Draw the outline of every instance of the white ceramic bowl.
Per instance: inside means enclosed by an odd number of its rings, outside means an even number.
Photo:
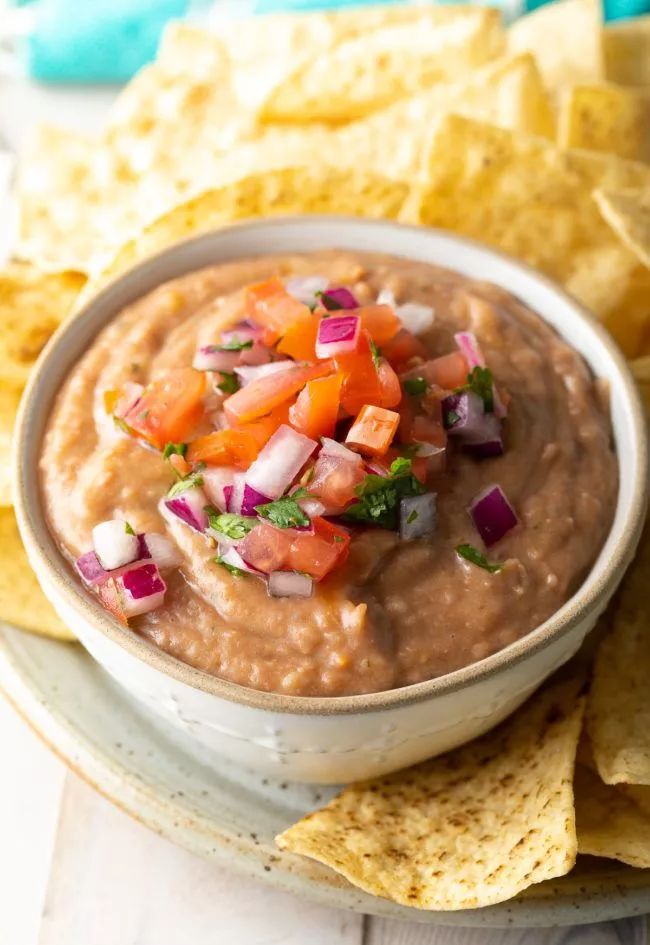
[[[57,333],[47,348],[27,388],[18,421],[15,457],[16,513],[29,558],[47,596],[90,653],[137,699],[217,752],[246,765],[285,779],[336,783],[387,772],[450,749],[486,731],[511,713],[547,676],[576,652],[612,595],[634,553],[643,522],[646,502],[647,443],[642,406],[623,357],[603,328],[556,285],[520,263],[477,244],[443,232],[392,223],[333,217],[304,217],[244,223],[182,243],[143,263],[105,289]],[[213,263],[264,254],[333,248],[387,253],[439,265],[500,285],[523,300],[585,357],[595,374],[610,383],[612,416],[619,461],[620,488],[611,532],[583,586],[558,612],[531,633],[487,659],[437,679],[381,693],[338,698],[307,698],[258,692],[218,679],[181,663],[115,622],[83,588],[61,555],[45,523],[37,476],[39,449],[49,409],[61,383],[103,326],[120,310],[161,283]]]

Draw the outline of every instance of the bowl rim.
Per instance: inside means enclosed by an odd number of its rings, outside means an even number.
[[[602,610],[613,586],[631,561],[642,530],[647,497],[648,447],[644,408],[626,359],[608,332],[585,307],[551,279],[517,259],[480,242],[439,229],[390,221],[338,215],[299,215],[245,220],[183,240],[144,260],[108,282],[91,298],[82,297],[82,305],[55,333],[43,351],[29,379],[19,407],[13,443],[12,472],[16,518],[31,566],[49,593],[128,654],[174,680],[202,692],[251,708],[302,716],[350,715],[402,707],[446,695],[492,677],[548,647],[577,621]],[[30,462],[30,449],[38,451],[49,410],[40,410],[39,399],[44,374],[55,359],[66,361],[69,369],[80,355],[69,358],[65,341],[78,324],[127,283],[137,283],[157,267],[219,236],[284,226],[311,227],[327,224],[393,231],[398,245],[400,232],[433,237],[462,253],[467,248],[496,263],[505,264],[539,285],[571,311],[571,316],[583,323],[605,352],[624,392],[633,431],[634,455],[625,458],[634,464],[631,493],[621,528],[621,535],[598,580],[594,580],[594,567],[571,598],[544,622],[513,643],[482,660],[442,676],[389,690],[349,696],[299,696],[256,690],[212,675],[182,662],[120,624],[98,605],[96,599],[78,582],[66,558],[56,544],[44,517],[36,464]],[[267,252],[258,249],[248,254],[249,259],[273,253],[272,246]],[[132,294],[134,300],[153,290],[153,286]],[[186,267],[185,273],[201,270],[204,264]],[[92,330],[95,338],[106,324],[106,320]],[[156,282],[157,286],[178,277],[178,273]],[[296,240],[296,249],[284,252],[304,252]],[[64,375],[59,371],[58,390]],[[124,307],[114,309],[111,319]],[[545,321],[544,312],[536,312]]]

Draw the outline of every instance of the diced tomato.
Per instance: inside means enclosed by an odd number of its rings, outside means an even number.
[[[401,443],[409,443],[412,439],[412,428],[414,416],[414,406],[410,398],[404,397],[400,403],[398,409],[400,416],[400,421],[398,429],[398,436]]]
[[[365,454],[376,456],[380,456],[386,453],[395,435],[400,419],[400,414],[377,406],[365,405],[359,413],[346,438],[346,444],[356,447]]]
[[[254,285],[248,287],[245,294],[247,315],[256,323],[269,328],[281,334],[294,323],[306,317],[311,317],[310,309],[296,299],[288,292],[280,279],[273,278],[265,282]]]
[[[315,344],[318,331],[319,319],[308,313],[306,317],[301,318],[290,325],[278,345],[277,350],[281,353],[285,354],[297,361],[316,361]]]
[[[370,344],[370,337],[366,331],[362,330],[360,334],[357,349],[353,352],[338,355],[335,359],[337,367],[343,378],[341,397],[342,406],[351,416],[356,416],[361,408],[366,404],[378,404],[381,400],[381,389],[377,369],[374,361]]]
[[[117,583],[115,579],[110,579],[99,587],[99,593],[100,599],[105,609],[109,611],[121,624],[128,625],[128,619],[125,612],[120,592]]]
[[[413,441],[420,442],[427,442],[439,447],[445,447],[447,443],[447,434],[440,419],[423,415],[418,415],[413,420],[411,431],[411,437]]]
[[[399,378],[387,360],[382,358],[377,369],[380,394],[379,404],[385,408],[396,407],[400,402],[402,398],[402,392]]]
[[[273,527],[261,521],[246,536],[238,546],[239,553],[246,563],[266,573],[283,569],[290,549],[293,534]]]
[[[375,304],[362,307],[345,314],[359,315],[361,322],[361,327],[368,331],[373,340],[377,345],[381,346],[393,339],[401,329],[401,323],[391,306],[383,304]]]
[[[321,454],[318,459],[314,468],[314,474],[308,485],[309,491],[318,497],[329,510],[341,510],[356,497],[355,489],[365,477],[361,462],[353,462],[341,457],[334,455]]]
[[[147,387],[140,398],[125,414],[122,418],[132,432],[162,450],[167,442],[181,442],[189,439],[203,412],[204,406],[202,400],[206,386],[205,374],[189,368],[181,368],[168,371]]]
[[[188,463],[195,464],[200,462],[215,466],[234,466],[240,469],[247,469],[257,456],[260,449],[258,442],[250,432],[240,429],[226,428],[206,435],[197,439],[190,443],[187,454]]]
[[[306,572],[319,581],[344,561],[348,553],[350,538],[349,532],[317,516],[313,521],[315,531],[313,535],[292,534],[290,548],[285,560],[285,568]]]
[[[179,477],[183,477],[189,474],[191,470],[191,466],[184,457],[177,453],[170,455],[169,460],[170,464]]]
[[[446,390],[453,390],[466,384],[469,371],[466,359],[461,352],[457,351],[441,357],[427,361],[408,372],[405,377],[423,377],[431,385],[436,385]]]
[[[382,353],[392,366],[399,370],[403,370],[411,359],[416,357],[426,359],[427,355],[426,349],[422,342],[413,334],[403,327],[397,333],[391,340],[382,345]]]
[[[268,415],[257,420],[234,427],[233,429],[244,431],[248,433],[254,437],[260,450],[264,446],[279,427],[289,422],[289,412],[292,405],[290,400],[276,408]]]
[[[262,377],[250,383],[229,397],[224,403],[224,409],[229,422],[234,425],[250,422],[264,416],[288,400],[302,389],[307,382],[331,373],[332,369],[332,361],[324,361],[317,364],[305,367],[299,366],[275,374]]]
[[[334,432],[339,412],[342,376],[338,373],[326,377],[309,381],[299,395],[296,402],[289,412],[289,421],[294,428],[308,437],[316,440],[322,436],[331,437]]]

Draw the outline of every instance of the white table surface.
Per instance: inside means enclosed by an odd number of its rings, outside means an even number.
[[[553,945],[648,945],[644,918],[561,930],[497,931],[450,929],[376,919],[318,906],[233,874],[176,847],[129,818],[63,767],[0,697],[0,745],[3,749],[0,770],[0,945],[227,945]],[[96,131],[114,94],[113,90],[45,90],[18,79],[0,79],[0,135],[18,149],[35,123],[45,120],[81,130]],[[0,229],[7,217],[0,211]]]

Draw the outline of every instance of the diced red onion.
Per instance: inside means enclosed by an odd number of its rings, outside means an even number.
[[[178,518],[196,531],[203,533],[208,525],[208,517],[204,508],[209,504],[204,490],[196,485],[171,498],[165,498],[162,503],[163,509],[169,514]]]
[[[140,384],[132,382],[128,382],[122,387],[120,396],[115,406],[114,413],[116,417],[123,417],[137,405],[144,392],[144,386]]]
[[[254,326],[246,322],[240,322],[231,328],[222,332],[220,338],[221,345],[227,345],[232,342],[236,342],[245,343],[249,341],[255,341],[259,340],[262,334],[262,330],[259,326]]]
[[[501,421],[493,414],[485,414],[484,423],[480,434],[463,439],[463,450],[478,459],[490,458],[502,455],[504,451],[504,447],[501,432]]]
[[[467,361],[470,372],[475,367],[485,367],[485,359],[479,345],[477,338],[473,332],[466,331],[455,333],[454,338],[459,348]]]
[[[221,351],[217,345],[210,345],[199,348],[195,354],[192,364],[193,368],[198,371],[207,371],[231,373],[240,360],[240,351]]]
[[[291,360],[280,360],[256,366],[237,365],[234,369],[242,387],[263,377],[282,372],[296,367],[296,362]]]
[[[269,596],[273,597],[284,598],[289,597],[310,598],[313,594],[313,579],[309,576],[301,574],[295,571],[275,571],[270,574],[268,580],[268,590]]]
[[[157,533],[146,533],[138,535],[142,547],[145,552],[141,557],[151,559],[156,566],[161,570],[168,570],[179,567],[182,562],[182,558],[179,551],[176,546],[167,536]]]
[[[445,453],[445,447],[441,447],[426,441],[414,441],[416,447],[415,456],[429,459],[430,458],[438,456],[442,453]]]
[[[156,565],[152,563],[142,565],[126,572],[115,581],[120,593],[122,607],[127,618],[138,616],[158,608],[163,604],[166,590],[166,585],[161,576]]]
[[[321,295],[321,301],[324,307],[329,311],[355,309],[359,307],[359,302],[351,291],[345,287],[337,287],[329,289]]]
[[[76,559],[75,566],[82,579],[88,584],[97,585],[101,585],[111,578],[111,574],[104,569],[101,565],[95,551],[90,551]]]
[[[340,354],[353,351],[356,349],[360,331],[360,317],[353,315],[333,316],[321,320],[319,325],[318,334],[315,346],[316,356],[320,359],[325,359]]]
[[[273,499],[277,499],[284,493],[318,445],[315,441],[297,432],[287,425],[281,425],[263,448],[256,459],[245,474],[247,484],[260,493]]]
[[[244,487],[244,491],[241,506],[241,515],[246,516],[252,516],[256,515],[256,506],[266,504],[270,502],[271,498],[258,491],[246,483]]]
[[[500,419],[504,419],[508,413],[508,409],[500,396],[497,388],[495,384],[493,384],[493,407],[494,415]]]
[[[365,464],[368,471],[377,476],[386,477],[389,475],[389,470],[387,466],[376,460],[369,458]]]
[[[231,494],[235,475],[237,475],[237,470],[233,467],[222,466],[220,467],[208,467],[203,470],[201,474],[203,481],[203,488],[210,503],[223,512],[227,512],[227,497],[226,490],[229,490],[228,494]]]
[[[223,493],[226,509],[225,507],[225,511],[229,511],[232,503],[232,498],[234,487],[231,485],[227,485],[223,487]]]
[[[331,438],[323,437],[321,441],[322,447],[320,455],[327,455],[336,456],[361,466],[362,460],[361,455],[351,450],[343,444]]]
[[[241,364],[249,366],[260,366],[271,362],[271,354],[268,348],[259,342],[255,342],[251,347],[240,350],[240,360]]]
[[[127,533],[127,523],[120,519],[116,519],[103,522],[94,527],[92,532],[93,546],[100,564],[106,571],[111,571],[137,560],[139,552],[139,544],[137,535]]]
[[[444,427],[449,431],[450,435],[459,436],[466,438],[481,438],[484,432],[491,432],[488,428],[488,420],[490,415],[485,415],[483,399],[472,391],[462,391],[462,392],[449,395],[442,400],[442,415]]]
[[[490,485],[479,493],[472,501],[469,509],[473,522],[486,546],[490,547],[501,539],[504,535],[519,523],[515,512],[500,486],[496,485]]]
[[[404,498],[400,503],[400,537],[404,540],[410,540],[431,536],[435,532],[437,518],[436,497],[435,493],[425,493],[421,495]]]
[[[327,290],[329,283],[327,277],[316,275],[311,276],[295,276],[286,280],[285,285],[286,290],[295,298],[302,303],[311,307],[317,302],[319,294]]]
[[[232,489],[226,496],[227,506],[227,512],[235,514],[241,514],[242,504],[244,496],[245,484],[245,478],[243,473],[236,473],[233,478]]]
[[[248,573],[252,574],[258,577],[262,577],[264,576],[262,572],[248,564],[234,547],[231,547],[220,557],[224,563]]]

